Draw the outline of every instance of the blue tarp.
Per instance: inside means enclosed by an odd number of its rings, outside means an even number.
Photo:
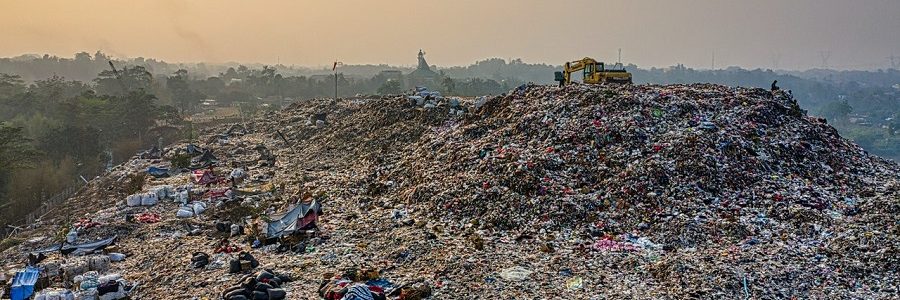
[[[61,252],[66,255],[74,253],[77,254],[89,253],[94,251],[101,250],[110,245],[114,244],[118,236],[114,236],[106,239],[88,243],[74,245],[70,244],[63,245],[60,249]]]
[[[32,251],[31,253],[35,255],[42,253],[48,253],[58,251],[66,255],[73,253],[79,254],[80,253],[89,253],[97,250],[101,250],[108,246],[113,244],[117,238],[117,235],[112,237],[94,242],[79,244],[62,243],[45,248]]]
[[[21,300],[28,299],[34,292],[35,285],[39,277],[39,269],[29,266],[23,271],[17,272],[13,280],[10,291],[11,300]]]
[[[157,178],[168,177],[169,177],[169,169],[152,166],[151,166],[147,168],[147,173]]]

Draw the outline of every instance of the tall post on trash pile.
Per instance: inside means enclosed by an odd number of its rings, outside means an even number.
[[[621,48],[618,48],[618,58],[617,63],[620,64],[621,64]]]
[[[343,63],[338,61],[335,61],[333,66],[334,78],[334,84],[335,94],[334,99],[337,99],[338,97],[338,75],[336,71],[336,67],[339,66],[343,65]]]

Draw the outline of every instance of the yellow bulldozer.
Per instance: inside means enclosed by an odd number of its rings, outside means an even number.
[[[588,84],[613,83],[632,84],[632,74],[626,71],[623,65],[619,63],[612,65],[607,65],[603,62],[599,62],[591,58],[586,57],[580,60],[564,63],[564,70],[555,72],[555,80],[559,82],[560,86],[572,83],[571,74],[582,70],[583,78],[583,83]]]

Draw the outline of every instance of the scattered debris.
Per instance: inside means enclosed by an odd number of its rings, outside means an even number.
[[[393,299],[572,298],[891,298],[897,294],[898,224],[890,217],[899,213],[900,167],[895,163],[869,155],[819,119],[807,117],[788,93],[713,85],[570,85],[561,87],[524,85],[497,97],[459,98],[419,89],[412,95],[302,101],[244,124],[211,129],[201,133],[204,148],[184,143],[160,149],[160,159],[134,159],[95,179],[59,209],[68,215],[52,214],[19,234],[23,242],[1,252],[1,264],[20,269],[29,253],[54,292],[67,288],[78,296],[104,287],[140,300],[180,290],[203,299],[237,293],[226,299],[313,298],[325,296],[321,283]],[[295,280],[274,285],[256,277],[273,270],[290,270]]]

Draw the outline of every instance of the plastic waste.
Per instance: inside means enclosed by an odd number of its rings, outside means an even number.
[[[520,266],[516,266],[505,269],[499,273],[499,277],[505,280],[512,281],[521,281],[526,279],[529,275],[533,273],[532,271]]]

